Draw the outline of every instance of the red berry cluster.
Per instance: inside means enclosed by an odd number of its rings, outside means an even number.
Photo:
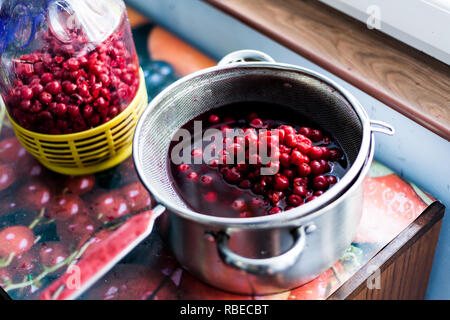
[[[50,134],[67,134],[83,131],[97,126],[109,121],[125,109],[136,94],[139,84],[138,62],[128,25],[123,24],[121,28],[93,50],[88,52],[90,44],[80,30],[73,31],[72,37],[73,41],[69,44],[64,44],[47,32],[42,38],[42,47],[32,53],[23,55],[14,62],[12,72],[16,77],[13,81],[13,86],[3,92],[4,99],[13,118],[23,127],[32,131]]]
[[[271,127],[254,113],[247,117],[247,127],[243,128],[244,135],[236,137],[232,140],[226,136],[226,131],[232,128],[228,125],[219,126],[224,134],[223,143],[224,147],[218,158],[211,161],[208,166],[216,169],[227,183],[249,191],[260,197],[262,206],[267,204],[267,214],[274,214],[297,207],[315,199],[324,193],[333,185],[337,183],[338,179],[332,172],[334,163],[342,159],[343,153],[337,148],[328,148],[332,140],[320,130],[307,127],[301,127],[297,130],[291,125],[279,125],[267,130],[257,130]],[[192,181],[197,180],[199,175],[186,164],[178,165],[178,172],[186,172],[186,179]],[[251,205],[237,199],[232,206],[244,218],[252,215],[245,210]],[[213,114],[207,118],[210,125],[218,125],[221,119],[218,115]],[[261,154],[250,150],[268,150],[269,163],[262,161]],[[192,156],[201,156],[201,150],[192,150]],[[238,123],[228,116],[225,123]],[[213,195],[208,195],[205,199],[210,202],[214,199]],[[270,169],[266,175],[261,174],[263,168]],[[245,157],[245,161],[238,162]]]

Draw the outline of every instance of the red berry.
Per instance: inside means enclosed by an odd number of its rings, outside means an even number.
[[[336,161],[340,160],[341,156],[342,158],[342,153],[337,149],[330,149],[329,152],[329,160],[332,161]]]
[[[306,163],[301,163],[297,168],[297,172],[300,176],[301,177],[305,177],[311,174],[311,166]]]
[[[191,173],[188,173],[186,177],[187,177],[188,180],[193,181],[197,181],[199,177],[198,173],[194,172],[189,172]]]
[[[150,194],[140,182],[136,182],[128,185],[122,188],[121,192],[125,197],[130,207],[133,212],[138,212],[150,207],[152,202]]]
[[[214,124],[215,124],[219,123],[220,119],[219,116],[215,115],[210,115],[208,119],[209,123]]]
[[[278,190],[284,190],[288,188],[289,186],[289,179],[286,177],[282,175],[278,174],[276,174],[274,181],[274,188]]]
[[[203,177],[202,175],[201,181],[203,184],[208,185],[212,183],[213,182],[213,178],[211,176],[205,175]]]
[[[40,102],[42,102],[42,103],[47,105],[50,104],[53,99],[52,95],[49,93],[44,91],[44,92],[41,93],[39,97]]]
[[[322,132],[319,130],[315,129],[313,130],[312,130],[310,135],[309,137],[313,142],[317,142],[321,140],[322,140],[323,136]]]
[[[180,164],[178,167],[178,171],[181,172],[186,172],[190,170],[190,166],[186,164]]]
[[[126,200],[122,195],[117,192],[111,191],[100,196],[96,199],[92,205],[92,213],[99,219],[104,222],[107,222],[121,217],[129,214],[130,210],[128,204]]]
[[[297,146],[297,142],[296,135],[294,134],[286,134],[286,136],[284,138],[284,142],[287,146],[292,148]]]
[[[2,191],[6,189],[12,185],[16,180],[16,175],[11,165],[7,164],[0,164],[0,191]]]
[[[32,89],[27,86],[23,86],[22,88],[21,86],[21,99],[31,100],[30,99],[34,97],[33,96],[34,94]]]
[[[27,209],[38,211],[45,207],[50,203],[51,197],[50,191],[48,187],[43,184],[39,182],[32,182],[25,185],[19,189],[18,194],[20,194],[22,199],[23,199],[24,205]]]
[[[287,153],[281,153],[279,159],[281,165],[285,167],[289,167],[290,165],[290,155]]]
[[[279,213],[283,211],[280,207],[274,207],[270,209],[268,213],[270,214],[270,215]]]
[[[311,173],[315,175],[319,175],[323,173],[324,173],[324,169],[320,162],[318,160],[314,160],[309,164],[311,168]]]
[[[233,205],[231,205],[234,210],[240,212],[240,211],[244,211],[246,209],[246,205],[245,201],[241,200],[236,200],[231,204]]]
[[[250,126],[252,126],[254,128],[262,128],[263,126],[263,121],[261,119],[257,118],[256,118],[252,120],[251,119]]]
[[[69,253],[66,248],[62,243],[58,242],[43,242],[38,244],[37,248],[39,251],[40,260],[41,264],[49,268],[59,264],[63,262],[68,257]]]
[[[75,195],[69,194],[65,194],[56,197],[46,215],[51,218],[55,219],[59,221],[64,221],[68,220],[73,217],[85,213],[86,208],[84,203],[82,199]]]
[[[308,193],[307,189],[305,185],[297,185],[299,186],[295,186],[293,190],[293,194],[294,194],[298,195],[302,197],[306,197],[307,193]]]
[[[326,177],[328,181],[329,185],[332,185],[337,183],[337,178],[335,177],[336,176],[330,175]]]
[[[292,152],[290,158],[292,164],[297,165],[297,166],[303,163],[308,162],[308,160],[300,151],[296,150],[295,150],[293,151]]]
[[[0,161],[8,163],[17,163],[22,160],[28,157],[28,153],[19,142],[16,137],[4,138],[0,143]]]
[[[56,95],[60,93],[62,89],[60,82],[56,81],[50,81],[52,82],[47,83],[45,87],[45,90],[51,94],[54,95]]]
[[[294,207],[296,207],[303,203],[303,200],[301,196],[294,194],[293,194],[288,197],[288,203]]]
[[[32,246],[34,242],[34,233],[28,227],[22,226],[13,226],[0,230],[0,257],[9,257],[10,254],[20,254],[25,252],[29,250]]]
[[[323,155],[323,151],[321,147],[320,147],[315,146],[311,147],[308,153],[309,158],[313,160],[317,160],[321,159]]]
[[[298,132],[306,137],[310,137],[311,133],[311,128],[307,127],[302,127],[298,130],[300,131]]]
[[[46,84],[52,81],[53,81],[54,78],[52,74],[50,73],[45,73],[43,74],[42,74],[41,78],[41,82],[44,84]]]
[[[314,178],[312,183],[315,190],[324,190],[328,189],[329,185],[329,183],[326,177],[322,175],[319,175]]]
[[[72,176],[68,178],[66,185],[69,191],[75,194],[82,195],[92,190],[95,184],[95,178],[92,174],[88,176]]]
[[[204,199],[208,202],[213,203],[211,202],[216,202],[217,200],[217,194],[215,192],[211,191],[212,192],[209,192],[205,194],[204,195]]]

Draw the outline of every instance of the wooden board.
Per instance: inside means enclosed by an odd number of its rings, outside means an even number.
[[[378,31],[370,30],[362,23],[316,1],[300,0],[207,0],[207,2],[230,14],[331,72],[378,99],[389,106],[446,139],[450,141],[450,70],[449,66]]]

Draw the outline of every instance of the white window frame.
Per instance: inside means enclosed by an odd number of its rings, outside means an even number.
[[[380,22],[379,26],[381,31],[450,65],[450,0],[319,0],[322,2],[369,25],[373,21],[374,15],[379,14]]]

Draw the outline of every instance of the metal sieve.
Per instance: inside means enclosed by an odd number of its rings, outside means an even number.
[[[133,146],[133,156],[138,173],[143,183],[160,203],[154,210],[156,217],[167,211],[159,220],[160,230],[181,265],[199,279],[221,289],[237,293],[250,294],[263,294],[279,292],[296,287],[311,280],[334,264],[342,255],[352,241],[362,213],[363,179],[367,175],[374,152],[374,131],[393,134],[394,130],[389,125],[376,121],[371,121],[360,105],[352,95],[332,81],[312,71],[297,66],[275,63],[272,58],[258,51],[244,50],[227,55],[217,66],[187,76],[170,86],[156,97],[144,112],[136,128]],[[309,118],[333,135],[344,150],[350,165],[349,170],[338,183],[316,200],[280,214],[250,218],[231,218],[211,216],[192,211],[179,197],[170,178],[168,152],[172,137],[185,123],[214,108],[245,101],[273,103],[286,106],[301,117]]]
[[[170,178],[169,171],[168,152],[171,139],[179,128],[192,119],[212,109],[237,102],[246,101],[272,103],[285,106],[299,115],[310,119],[325,129],[337,140],[344,150],[351,168],[338,183],[319,198],[282,215],[283,219],[290,219],[310,213],[324,206],[344,192],[359,174],[369,154],[372,132],[377,131],[389,134],[394,132],[393,127],[378,121],[371,121],[359,103],[351,94],[334,82],[315,72],[297,66],[275,63],[273,59],[262,53],[251,50],[242,50],[228,55],[215,67],[196,72],[176,82],[166,89],[153,100],[143,114],[136,128],[133,147],[136,167],[143,182],[157,200],[172,211],[189,218],[193,218],[206,222],[219,222],[243,225],[251,220],[252,224],[273,220],[274,216],[247,218],[229,218],[208,216],[192,211],[179,197]]]

